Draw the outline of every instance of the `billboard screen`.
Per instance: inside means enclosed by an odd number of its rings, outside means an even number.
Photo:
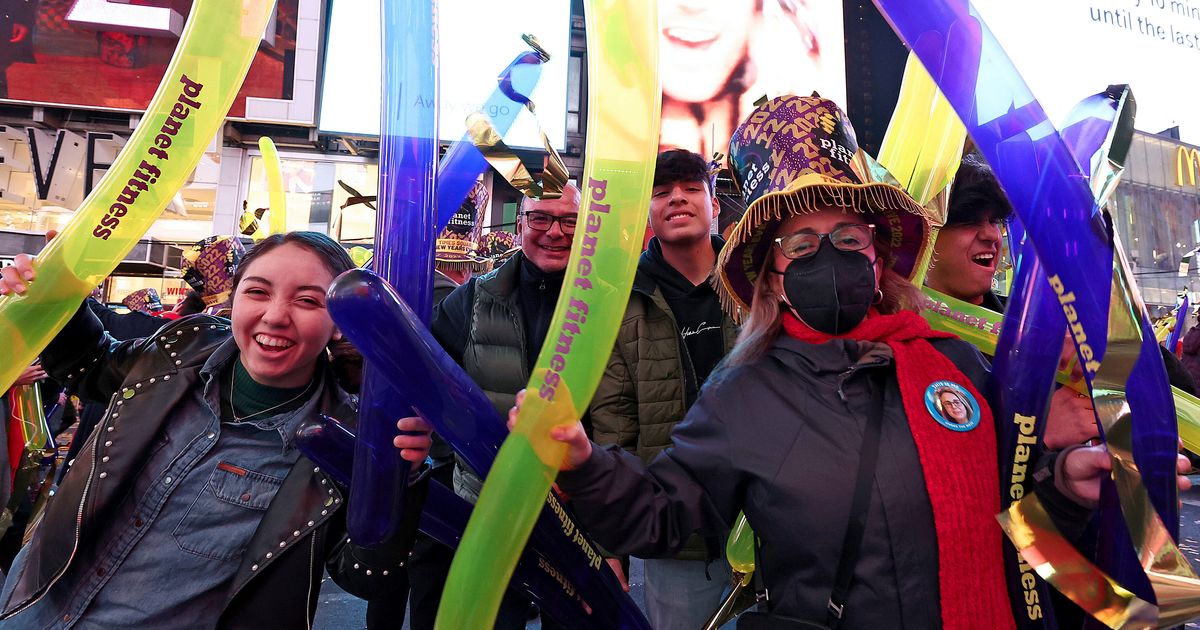
[[[1200,82],[1194,81],[1196,64],[1200,56],[1200,3],[1195,0],[1131,0],[1120,3],[1104,3],[1081,0],[973,0],[976,7],[1053,121],[1061,121],[1077,101],[1103,90],[1110,84],[1130,84],[1137,102],[1136,128],[1153,134],[1178,125],[1182,140],[1200,144]]]
[[[660,4],[660,59],[664,105],[661,148],[684,148],[710,155],[715,148],[725,153],[732,130],[762,95],[818,92],[844,105],[846,87],[841,3],[788,0],[663,0]],[[487,9],[469,0],[445,0],[439,4],[441,99],[440,135],[446,142],[460,138],[465,128],[463,119],[478,108],[494,87],[496,72],[525,47],[519,37],[524,31],[535,34],[552,55],[533,98],[545,130],[556,148],[563,148],[566,103],[569,3],[559,0],[528,0]],[[379,129],[378,93],[366,88],[378,84],[379,33],[358,26],[375,22],[374,5],[362,7],[335,0],[330,26],[320,125],[323,131],[377,136]],[[531,120],[522,115],[508,138],[510,146],[537,147],[541,145]]]
[[[716,150],[726,154],[732,132],[754,107],[753,103],[763,96],[773,97],[788,94],[809,94],[815,91],[846,108],[845,61],[842,2],[787,0],[660,0],[660,72],[663,89],[663,109],[660,148],[684,148],[708,157]]]
[[[176,46],[193,0],[149,0],[135,4],[120,0],[4,0],[0,18],[0,101],[100,109],[135,111],[144,110],[157,87]],[[230,113],[232,118],[313,125],[320,26],[320,3],[278,0],[274,15]]]
[[[529,49],[520,37],[524,33],[534,34],[551,55],[532,97],[540,122],[556,150],[564,147],[566,115],[566,93],[570,19],[568,2],[560,0],[524,0],[506,3],[480,3],[476,0],[443,0],[438,3],[440,138],[446,141],[458,140],[466,130],[464,119],[482,106],[496,86],[496,76],[516,55]],[[319,128],[325,132],[372,136],[380,134],[380,35],[379,3],[333,0],[322,94]],[[506,139],[508,146],[542,147],[532,116],[520,115]]]

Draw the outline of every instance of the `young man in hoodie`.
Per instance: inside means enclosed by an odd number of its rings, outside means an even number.
[[[658,155],[648,218],[654,234],[641,258],[627,309],[614,348],[590,409],[596,443],[616,444],[649,462],[658,452],[671,445],[672,427],[683,419],[705,381],[735,342],[735,325],[724,312],[710,281],[723,240],[711,232],[719,210],[707,162],[699,155],[683,150],[670,150]],[[728,580],[728,569],[720,559],[724,541],[706,541],[695,536],[677,558],[645,560],[646,608],[652,626],[657,629],[692,629],[702,626],[719,605]]]

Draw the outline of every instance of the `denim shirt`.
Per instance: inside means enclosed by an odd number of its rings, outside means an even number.
[[[322,389],[319,382],[301,408],[247,423],[220,422],[220,377],[239,355],[232,337],[214,352],[201,370],[202,387],[180,401],[159,443],[135,481],[133,491],[120,505],[112,523],[133,523],[133,527],[116,528],[93,535],[57,585],[38,603],[7,621],[5,627],[22,628],[212,627],[242,556],[276,492],[300,455],[290,444],[290,437],[299,423],[316,412]]]

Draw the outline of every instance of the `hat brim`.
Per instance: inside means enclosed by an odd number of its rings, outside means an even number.
[[[782,190],[768,193],[753,202],[733,230],[719,256],[716,289],[724,308],[739,322],[749,310],[753,297],[754,285],[773,244],[776,229],[785,217],[806,214],[829,208],[851,211],[870,217],[867,221],[876,225],[876,240],[886,239],[891,248],[895,272],[909,280],[913,278],[931,242],[931,230],[926,211],[900,188],[884,183],[849,184],[818,174],[809,173],[798,177]]]
[[[440,253],[435,255],[435,263],[444,268],[454,270],[466,270],[474,272],[483,272],[490,271],[492,267],[492,261],[488,259],[466,255],[456,254],[448,254]]]

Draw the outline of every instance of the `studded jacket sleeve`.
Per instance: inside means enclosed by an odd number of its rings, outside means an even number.
[[[391,539],[376,547],[368,548],[354,544],[349,535],[343,535],[336,543],[326,563],[326,568],[331,578],[344,590],[358,597],[368,600],[396,594],[396,590],[407,586],[407,573],[405,569],[414,542],[420,515],[428,489],[428,469],[423,469],[420,474],[414,472],[404,496],[403,519],[400,529]],[[344,519],[346,510],[342,510],[339,518]]]
[[[138,358],[152,342],[152,338],[118,342],[106,332],[98,318],[85,303],[81,305],[72,318],[41,354],[43,366],[50,375],[66,385],[69,391],[83,399],[104,403],[115,393]]]

